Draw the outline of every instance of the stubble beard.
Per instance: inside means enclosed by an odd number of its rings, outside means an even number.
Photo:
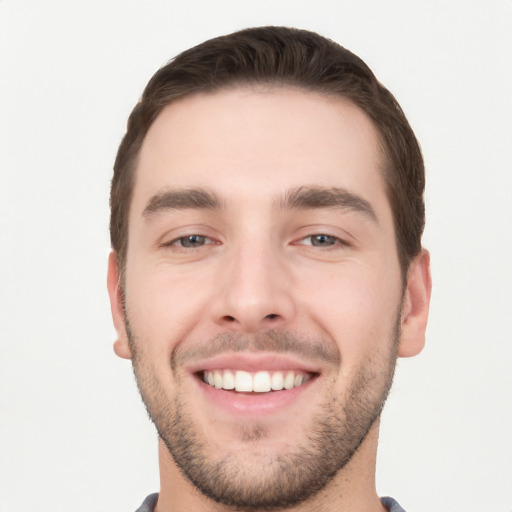
[[[192,413],[194,405],[188,402],[182,387],[178,386],[174,398],[169,400],[146,359],[137,349],[142,343],[131,331],[127,321],[127,329],[132,349],[134,372],[142,399],[159,435],[182,473],[205,496],[220,504],[244,511],[269,510],[291,508],[309,500],[325,487],[350,461],[380,415],[392,384],[400,335],[400,312],[393,330],[391,347],[388,339],[386,358],[381,354],[378,359],[370,357],[358,371],[343,397],[338,396],[332,387],[309,424],[304,439],[287,452],[270,456],[264,452],[258,453],[258,445],[268,434],[264,425],[256,422],[240,430],[239,439],[247,444],[251,457],[232,451],[227,445],[222,453],[213,455],[207,441],[195,424]]]

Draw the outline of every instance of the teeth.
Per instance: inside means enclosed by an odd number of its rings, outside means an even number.
[[[247,372],[243,371],[237,371],[235,375],[235,390],[239,392],[249,392],[253,391],[253,380],[251,374]]]
[[[274,390],[282,390],[284,386],[284,380],[283,373],[281,372],[276,372],[272,375],[271,382],[271,389]]]
[[[294,372],[288,372],[286,375],[285,379],[284,377],[284,383],[283,387],[288,390],[293,388],[295,383],[295,376]]]
[[[215,372],[214,370],[214,385],[217,389],[221,389],[223,384],[223,377],[220,371],[216,370]]]
[[[232,390],[239,392],[256,392],[260,393],[272,391],[288,390],[302,385],[308,381],[311,376],[302,372],[288,371],[284,372],[280,371],[271,372],[267,371],[260,371],[253,374],[245,371],[218,370],[212,371],[205,371],[202,377],[204,382],[217,389]]]
[[[265,371],[260,371],[254,375],[253,380],[253,392],[267,392],[271,390],[271,378],[269,373]]]
[[[232,372],[228,370],[227,370],[223,372],[223,383],[222,388],[226,390],[230,390],[235,389],[235,378]]]

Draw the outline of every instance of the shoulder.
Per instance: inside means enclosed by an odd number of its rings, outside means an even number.
[[[155,493],[150,495],[146,498],[142,504],[135,512],[153,512],[158,498],[158,493]]]
[[[401,507],[397,501],[390,497],[382,497],[381,500],[382,504],[387,508],[388,512],[405,512],[405,510]]]

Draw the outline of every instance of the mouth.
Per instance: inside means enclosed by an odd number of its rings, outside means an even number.
[[[289,414],[292,408],[302,411],[311,402],[323,371],[321,366],[290,355],[277,354],[227,353],[200,361],[186,369],[197,384],[205,413],[216,415],[221,411],[219,418],[225,421],[233,415],[238,418],[252,418],[273,415]]]
[[[267,393],[286,390],[291,390],[302,386],[314,378],[318,374],[297,370],[274,370],[270,371],[262,370],[256,372],[252,372],[240,370],[222,369],[216,369],[214,370],[205,370],[198,372],[198,377],[206,384],[217,389],[242,393]]]

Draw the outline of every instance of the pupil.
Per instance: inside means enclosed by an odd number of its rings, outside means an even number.
[[[321,246],[324,245],[331,245],[334,241],[334,237],[326,235],[317,235],[313,237],[313,245]]]
[[[193,246],[202,245],[204,242],[204,237],[199,235],[192,235],[187,237],[182,241],[183,245],[189,247]]]

